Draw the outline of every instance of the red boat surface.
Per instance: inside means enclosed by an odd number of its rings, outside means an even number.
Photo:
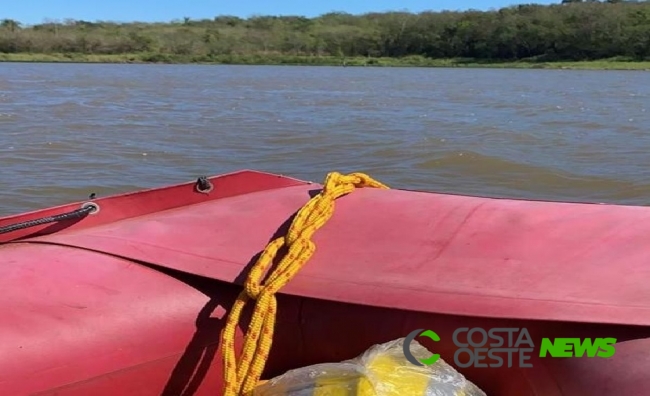
[[[353,358],[373,345],[404,337],[415,329],[433,329],[442,341],[423,344],[453,366],[455,350],[451,334],[458,328],[526,328],[537,347],[543,337],[613,337],[618,340],[615,355],[609,358],[532,358],[533,368],[507,367],[456,368],[489,395],[524,396],[650,394],[650,207],[528,201],[370,188],[360,189],[337,200],[334,216],[315,235],[316,253],[296,277],[280,292],[274,341],[264,377],[269,378],[298,367]],[[201,181],[92,200],[99,210],[85,216],[43,224],[0,234],[0,307],[4,317],[0,327],[0,395],[124,395],[217,395],[222,393],[223,377],[220,337],[225,318],[240,290],[248,270],[269,241],[285,232],[293,215],[321,189],[319,184],[261,172],[242,171]],[[77,210],[81,202],[0,219],[0,227]]]

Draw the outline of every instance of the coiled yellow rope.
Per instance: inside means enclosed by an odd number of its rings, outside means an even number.
[[[287,284],[311,257],[315,250],[315,245],[311,239],[312,235],[327,222],[333,213],[336,199],[351,192],[356,188],[367,187],[388,189],[389,187],[362,173],[343,175],[337,172],[331,172],[326,177],[323,188],[320,193],[305,204],[296,215],[286,235],[278,238],[269,243],[251,270],[245,283],[245,287],[233,305],[221,336],[224,366],[224,396],[239,396],[248,394],[255,388],[262,374],[271,348],[277,308],[275,293]],[[250,299],[256,300],[253,316],[246,333],[240,362],[237,364],[235,350],[235,331],[243,309]],[[287,252],[274,271],[270,273],[266,281],[262,284],[264,275],[272,264],[279,248],[287,247]]]

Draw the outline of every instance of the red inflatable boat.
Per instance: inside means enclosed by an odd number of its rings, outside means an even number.
[[[440,342],[419,341],[454,366],[453,332],[459,328],[526,328],[537,348],[544,337],[617,338],[612,357],[543,358],[533,354],[530,367],[455,367],[489,395],[650,395],[650,208],[594,204],[575,204],[483,198],[389,189],[361,188],[337,200],[334,215],[313,237],[317,253],[280,292],[273,344],[264,375],[267,379],[293,368],[354,358],[372,345],[403,337],[417,329],[431,329],[440,336]],[[285,233],[293,215],[319,191],[320,185],[266,173],[243,171],[191,183],[92,200],[0,219],[0,395],[114,396],[147,395],[222,395],[224,377],[220,332],[250,268],[269,241]]]

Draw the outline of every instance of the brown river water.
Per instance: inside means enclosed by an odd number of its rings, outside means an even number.
[[[109,65],[0,63],[0,159],[2,163],[0,216],[85,199],[93,192],[100,196],[195,180],[200,175],[212,175],[242,169],[258,169],[320,182],[329,171],[363,171],[395,188],[519,198],[646,205],[650,200],[650,72],[459,69],[158,65]]]

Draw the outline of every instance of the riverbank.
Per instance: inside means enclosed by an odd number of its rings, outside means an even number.
[[[516,61],[488,61],[472,59],[433,59],[420,56],[412,56],[400,58],[349,57],[270,55],[263,54],[245,55],[188,56],[156,53],[149,53],[102,55],[67,53],[41,54],[19,53],[0,53],[0,62],[64,63],[122,63],[145,64],[221,64],[244,65],[292,65],[335,66],[406,67],[451,67],[529,69],[562,69],[585,70],[643,70],[650,71],[650,61],[639,61],[623,58],[614,58],[590,61],[558,61],[550,62],[537,59],[531,59]]]

